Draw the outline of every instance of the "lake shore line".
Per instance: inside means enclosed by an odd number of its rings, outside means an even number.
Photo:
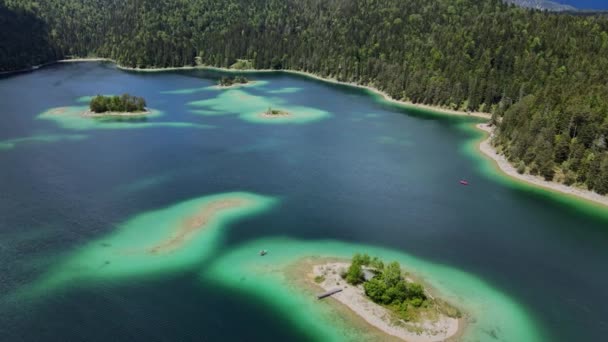
[[[456,341],[463,336],[467,323],[466,318],[451,318],[442,315],[434,320],[427,319],[416,322],[406,322],[397,318],[385,308],[371,301],[365,294],[361,286],[353,286],[348,284],[340,277],[341,268],[348,268],[349,264],[346,259],[329,257],[311,257],[302,258],[290,265],[283,271],[296,287],[303,291],[317,294],[339,288],[343,290],[321,300],[323,304],[329,305],[346,323],[354,328],[365,331],[373,336],[373,340],[392,341],[425,342]],[[323,280],[319,281],[320,276]]]
[[[435,106],[415,103],[394,99],[386,93],[371,86],[362,85],[351,82],[340,81],[334,78],[326,78],[309,72],[293,70],[251,69],[234,69],[205,65],[159,68],[135,68],[122,66],[112,59],[104,58],[79,58],[59,60],[55,63],[85,62],[113,62],[118,69],[129,71],[144,72],[159,72],[175,70],[188,70],[203,69],[239,73],[269,73],[280,72],[302,76],[329,83],[354,87],[364,89],[374,94],[382,97],[385,101],[408,108],[426,110],[441,114],[482,118],[487,120],[491,119],[491,114],[482,112],[466,112]],[[490,136],[478,144],[479,152],[493,161],[498,169],[507,176],[536,187],[574,197],[596,204],[608,207],[608,196],[603,196],[592,191],[568,186],[561,183],[546,181],[542,178],[527,174],[519,174],[514,166],[509,163],[504,156],[500,155],[490,143],[493,131],[484,124],[474,126]],[[52,62],[33,68],[37,69],[54,63]]]
[[[491,114],[480,112],[469,112],[461,111],[435,106],[394,99],[387,93],[372,86],[358,84],[353,82],[340,81],[334,78],[324,77],[308,72],[304,71],[283,69],[279,70],[269,69],[234,69],[210,66],[208,65],[162,68],[145,68],[147,69],[125,67],[117,64],[117,67],[124,70],[144,72],[160,72],[170,70],[182,70],[203,69],[237,73],[241,72],[246,73],[270,73],[281,72],[298,75],[334,84],[343,85],[364,89],[382,97],[386,101],[402,106],[410,108],[428,110],[442,114],[463,116],[476,117],[486,119],[491,119]]]
[[[492,160],[497,168],[506,175],[537,187],[575,197],[608,207],[608,196],[604,196],[592,191],[575,187],[552,181],[547,181],[542,177],[525,173],[520,175],[515,166],[507,160],[505,156],[498,153],[496,149],[492,146],[491,141],[494,135],[494,128],[488,124],[482,123],[476,125],[476,128],[486,133],[487,137],[478,143],[478,149],[482,154]]]

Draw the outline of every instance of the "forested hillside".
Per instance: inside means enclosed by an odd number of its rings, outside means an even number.
[[[8,14],[11,30],[31,38],[16,38],[3,28],[0,52],[1,69],[12,69],[54,58],[74,56],[96,56],[113,58],[123,65],[142,67],[169,67],[201,63],[227,67],[239,59],[250,59],[256,68],[295,69],[374,86],[397,98],[458,109],[487,111],[502,117],[497,140],[500,149],[522,169],[561,181],[585,184],[601,193],[608,193],[608,34],[608,19],[604,16],[579,16],[532,11],[504,4],[501,0],[126,0],[1,0],[11,11],[0,10],[0,20],[4,23]],[[45,24],[40,27],[28,24],[29,17]],[[10,19],[14,13],[19,13],[17,19]]]
[[[50,42],[46,24],[33,13],[29,10],[12,10],[6,7],[0,0],[0,72],[21,69],[53,60],[56,56]]]

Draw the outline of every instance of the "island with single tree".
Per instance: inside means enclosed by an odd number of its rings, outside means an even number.
[[[266,111],[262,113],[262,116],[268,118],[273,118],[289,116],[290,114],[289,112],[282,110],[278,109],[274,109],[271,107],[269,107]]]
[[[312,273],[314,282],[325,290],[331,292],[340,290],[331,296],[344,305],[367,322],[387,334],[409,341],[429,342],[434,341],[443,341],[459,334],[463,329],[462,313],[456,308],[445,301],[435,296],[410,274],[404,272],[398,262],[385,263],[376,257],[373,258],[366,254],[355,254],[350,263],[331,260],[314,264]]]
[[[251,83],[253,83],[243,76],[225,77],[225,76],[220,78],[218,82],[218,86],[222,88],[233,87],[245,85]]]
[[[86,116],[140,116],[149,114],[150,112],[146,107],[146,102],[144,98],[130,95],[131,94],[124,94],[120,96],[110,96],[98,95],[92,98],[89,105],[89,110],[82,115]]]

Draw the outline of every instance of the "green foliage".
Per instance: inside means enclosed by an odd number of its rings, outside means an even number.
[[[242,59],[238,59],[235,63],[230,66],[231,69],[243,70],[252,69],[254,68],[253,64],[251,60]]]
[[[367,254],[361,254],[357,253],[353,256],[352,261],[354,263],[356,263],[365,266],[369,266],[371,261],[371,257]]]
[[[383,261],[378,258],[379,257],[375,257],[370,261],[369,266],[377,270],[382,270],[384,269],[384,265]]]
[[[399,281],[401,281],[401,271],[399,263],[395,262],[390,262],[384,269],[380,276],[382,280],[388,287],[392,287],[396,286]]]
[[[19,69],[61,58],[95,56],[111,58],[126,66],[146,68],[202,64],[222,67],[301,70],[336,79],[374,86],[398,99],[465,110],[490,110],[499,128],[496,141],[511,160],[523,161],[527,168],[551,180],[556,172],[575,175],[576,181],[603,192],[607,172],[602,163],[607,153],[608,121],[608,81],[608,17],[599,14],[577,15],[534,11],[506,5],[500,0],[337,0],[333,1],[313,0],[127,0],[121,1],[83,0],[4,0],[0,6],[0,42],[0,71]]]
[[[363,270],[359,254],[355,254],[351,263],[343,278],[347,281],[346,282],[352,285],[357,285],[363,283]]]
[[[319,275],[315,277],[314,280],[317,283],[323,283],[321,282],[325,281],[325,277],[323,275]]]
[[[409,306],[418,308],[424,304],[427,299],[422,286],[416,283],[411,283],[405,280],[402,275],[400,266],[398,262],[391,262],[384,267],[384,263],[376,257],[371,258],[366,254],[354,254],[351,265],[347,274],[351,274],[351,268],[353,274],[357,276],[362,264],[375,268],[377,273],[375,277],[363,284],[365,293],[373,302],[390,307],[399,317],[408,320],[412,317],[407,311]]]
[[[385,303],[383,295],[387,292],[387,285],[379,278],[375,277],[364,284],[365,294],[373,301],[377,303]]]
[[[346,272],[345,279],[349,284],[354,285],[360,284],[363,281],[364,277],[362,269],[362,265],[360,263],[353,261]]]
[[[34,13],[32,8],[22,8],[12,9],[1,1],[0,2],[0,72],[23,69],[42,64],[53,60],[58,57],[54,49],[50,40],[48,27],[43,20]]]
[[[146,102],[143,98],[129,95],[130,94],[124,94],[120,96],[108,96],[96,95],[90,102],[90,110],[95,113],[114,112],[141,112],[145,111]]]
[[[521,174],[525,173],[526,169],[526,166],[524,162],[522,161],[521,160],[518,164],[517,168],[517,172],[520,174]]]
[[[246,77],[242,76],[228,77],[222,76],[224,77],[221,77],[218,83],[221,86],[231,86],[237,84],[245,84],[249,82],[249,81]]]

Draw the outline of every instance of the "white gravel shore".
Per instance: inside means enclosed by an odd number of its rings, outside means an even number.
[[[362,286],[353,286],[346,283],[340,276],[341,271],[349,267],[349,263],[339,262],[333,262],[312,267],[314,276],[323,276],[324,280],[317,284],[327,291],[342,287],[342,291],[331,296],[343,304],[367,322],[385,333],[409,342],[436,342],[443,341],[458,334],[459,330],[459,320],[442,315],[439,316],[437,320],[431,321],[429,320],[415,323],[398,320],[385,308],[371,301],[365,294]]]

